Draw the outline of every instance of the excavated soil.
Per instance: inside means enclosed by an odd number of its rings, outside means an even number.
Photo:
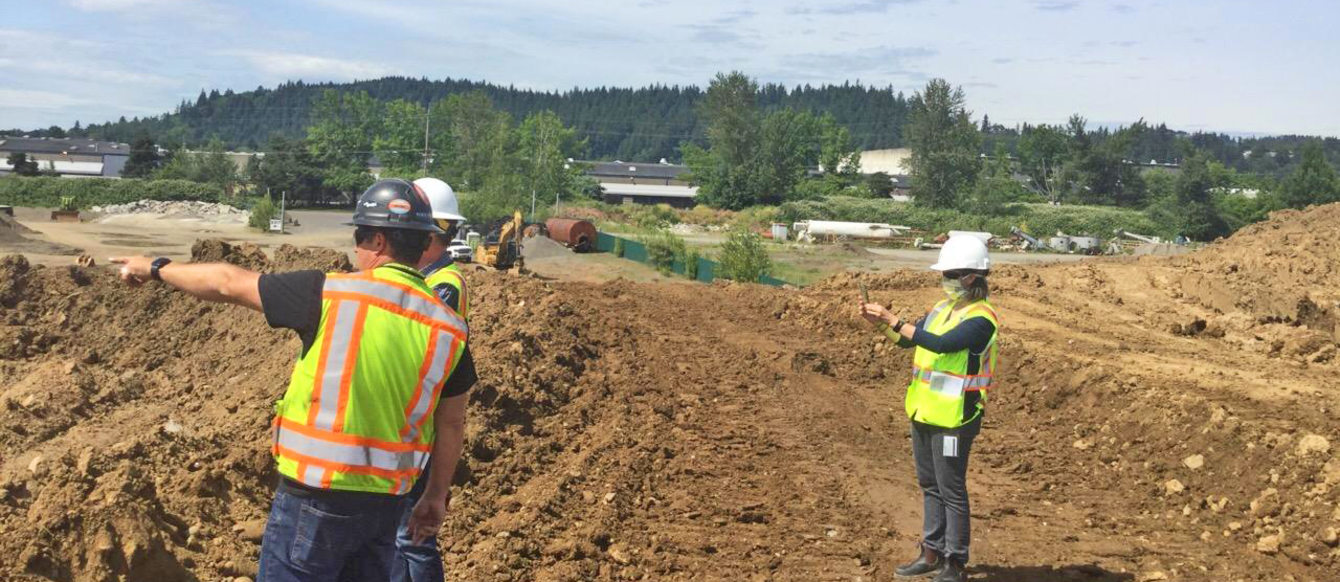
[[[78,255],[82,250],[65,245],[35,239],[39,234],[8,215],[0,214],[0,243],[9,248],[26,252],[65,255]]]
[[[881,339],[854,317],[861,280],[876,298],[911,316],[938,299],[938,281],[922,272],[838,276],[801,291],[736,285],[564,283],[472,270],[472,341],[482,380],[472,393],[466,452],[443,543],[452,580],[887,580],[918,539],[921,508],[900,404],[911,356]],[[1004,326],[1001,381],[973,453],[973,579],[1011,581],[1340,580],[1340,461],[1331,445],[1337,438],[1334,285],[1340,205],[1284,214],[1194,255],[998,269],[991,281]],[[300,345],[291,333],[267,329],[260,315],[195,301],[154,285],[132,290],[99,269],[29,267],[21,257],[6,257],[0,268],[0,578],[67,580],[207,580],[254,575],[259,536],[274,477],[266,450],[268,418]],[[291,249],[269,259],[257,251],[210,242],[197,245],[196,256],[272,270],[333,266],[334,254]]]

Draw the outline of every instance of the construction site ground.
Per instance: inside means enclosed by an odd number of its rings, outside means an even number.
[[[447,526],[439,538],[453,580],[891,580],[894,565],[914,553],[922,518],[902,403],[912,355],[882,339],[856,317],[859,282],[905,317],[923,312],[941,296],[938,279],[921,269],[839,274],[799,291],[750,285],[578,280],[472,269],[472,340],[482,379],[472,393],[466,448]],[[1340,580],[1340,459],[1337,455],[1336,313],[1340,275],[1340,205],[1281,214],[1193,255],[1002,266],[992,274],[993,298],[1001,313],[1003,365],[970,467],[973,523],[972,579],[1001,581]],[[215,580],[254,575],[259,538],[275,477],[267,450],[269,419],[300,345],[292,333],[267,329],[260,314],[195,301],[157,285],[124,288],[108,269],[35,265],[11,255],[0,266],[0,580]],[[255,247],[202,242],[195,256],[267,269],[328,268],[345,260],[342,251],[276,247],[268,258]]]

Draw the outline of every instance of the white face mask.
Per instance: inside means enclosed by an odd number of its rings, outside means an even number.
[[[942,280],[942,288],[947,296],[952,301],[958,301],[966,294],[966,290],[962,284],[961,280],[956,278],[947,278]]]

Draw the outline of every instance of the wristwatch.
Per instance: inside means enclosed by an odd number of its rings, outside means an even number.
[[[161,281],[160,270],[162,267],[172,262],[168,257],[160,257],[151,262],[150,273],[151,278],[157,281]]]

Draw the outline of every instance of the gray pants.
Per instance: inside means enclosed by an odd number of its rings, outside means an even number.
[[[970,511],[966,480],[969,453],[972,442],[979,432],[981,421],[980,415],[975,421],[954,430],[913,422],[911,430],[912,445],[919,484],[922,490],[924,503],[923,536],[924,547],[966,565],[969,557],[970,531]]]

